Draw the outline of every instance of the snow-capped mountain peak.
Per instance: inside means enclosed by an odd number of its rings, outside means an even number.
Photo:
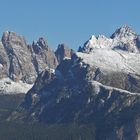
[[[93,52],[93,50],[98,49],[109,49],[121,51],[125,51],[135,53],[139,53],[140,43],[139,39],[139,35],[136,34],[129,26],[125,25],[115,31],[110,38],[105,37],[107,36],[101,35],[97,36],[97,37],[93,35],[90,38],[83,46],[83,47],[79,49],[80,52],[89,53]]]
[[[126,25],[125,25],[121,27],[116,30],[111,36],[112,39],[116,38],[120,38],[133,37],[135,38],[137,35],[130,26]]]

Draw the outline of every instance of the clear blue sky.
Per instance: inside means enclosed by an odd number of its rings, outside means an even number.
[[[1,33],[7,30],[14,31],[25,36],[25,37],[29,43],[41,36],[45,37],[52,48],[56,48],[58,44],[64,42],[72,48],[77,49],[79,45],[81,45],[93,34],[97,35],[100,34],[104,34],[110,36],[115,29],[123,25],[123,24],[127,24],[131,26],[138,33],[140,33],[140,0],[0,0],[0,33]]]

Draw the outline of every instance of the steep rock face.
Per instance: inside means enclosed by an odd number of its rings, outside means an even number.
[[[11,93],[17,92],[19,90],[19,94],[20,92],[21,94],[19,87],[25,84],[19,84],[21,83],[25,83],[26,88],[26,84],[32,84],[27,87],[30,87],[31,87],[40,72],[44,70],[47,67],[55,69],[58,64],[57,59],[54,52],[49,48],[47,43],[44,38],[39,38],[39,40],[35,43],[34,41],[32,45],[28,45],[23,37],[13,32],[7,31],[5,33],[4,31],[0,44],[0,50],[1,48],[0,57],[0,71],[1,85],[2,83],[0,90],[1,93],[8,93],[8,91]],[[7,79],[9,82],[8,83],[13,83],[8,85],[4,78],[8,78]],[[13,90],[14,91],[10,91],[6,89],[10,89],[12,90],[12,84],[13,86]],[[18,84],[17,89],[15,89],[14,82],[16,86]],[[27,91],[23,86],[23,87],[23,90],[24,88],[26,93]],[[10,79],[14,81],[12,82],[10,80]]]
[[[34,83],[35,80],[38,74],[46,68],[47,66],[51,68],[56,68],[56,67],[58,64],[57,59],[55,56],[54,52],[48,47],[47,43],[43,38],[39,38],[39,40],[35,43],[34,41],[32,45],[27,45],[26,41],[25,41],[24,37],[20,36],[13,32],[7,32],[9,31],[5,32],[4,33],[2,37],[2,43],[0,46],[2,51],[1,52],[1,63],[4,63],[4,70],[3,70],[12,80],[17,81],[22,80],[23,82],[30,83]]]
[[[22,36],[18,36],[16,33],[12,32],[4,32],[3,36],[2,37],[2,42],[6,51],[7,55],[9,59],[9,65],[10,63],[9,70],[9,76],[12,80],[17,81],[21,80],[28,83],[32,83],[34,82],[36,77],[36,73],[33,65],[31,61],[31,55],[27,47],[26,41],[25,40]]]
[[[0,78],[3,78],[8,76],[9,74],[9,67],[10,65],[8,57],[6,52],[3,46],[2,42],[0,42]]]
[[[44,38],[38,38],[40,39],[36,42],[33,42],[32,46],[28,46],[30,47],[30,49],[32,56],[32,61],[37,73],[38,74],[44,70],[47,66],[51,68],[55,69],[58,64],[58,62],[54,52],[49,48],[47,43]]]
[[[55,53],[56,56],[59,63],[62,63],[60,62],[64,60],[63,59],[67,58],[71,58],[74,53],[75,52],[71,49],[69,49],[69,47],[65,44],[59,44],[57,49]]]

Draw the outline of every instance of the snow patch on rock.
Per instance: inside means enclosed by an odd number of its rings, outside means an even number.
[[[94,88],[95,86],[97,90],[98,89],[96,93],[97,94],[98,94],[100,90],[99,91],[100,87],[103,87],[108,90],[111,91],[115,90],[120,92],[122,95],[122,93],[127,94],[136,95],[140,96],[140,94],[138,93],[133,93],[126,90],[121,89],[112,87],[111,86],[107,86],[102,84],[98,82],[93,80],[92,82],[91,80],[91,82]]]
[[[8,78],[4,78],[0,80],[0,94],[16,94],[23,93],[24,94],[28,92],[28,90],[30,90],[31,89],[33,85],[31,84],[23,83],[22,81],[16,82],[15,82],[12,80]]]

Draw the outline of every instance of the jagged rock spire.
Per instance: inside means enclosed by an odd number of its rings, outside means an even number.
[[[59,63],[62,61],[63,61],[63,59],[67,58],[71,58],[71,57],[74,52],[73,50],[69,48],[66,44],[62,43],[63,44],[59,44],[57,49],[55,53],[56,56]]]

